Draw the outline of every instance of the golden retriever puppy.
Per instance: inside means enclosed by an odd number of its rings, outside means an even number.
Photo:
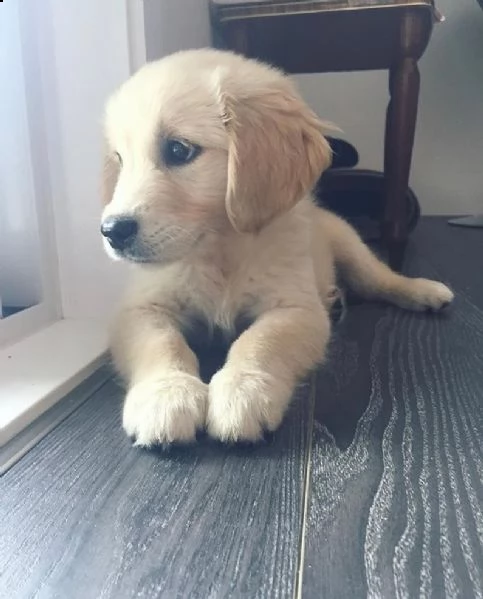
[[[350,226],[336,216],[313,205],[311,189],[331,160],[330,149],[323,136],[323,125],[302,100],[288,77],[267,66],[224,51],[203,50],[182,52],[145,66],[109,99],[106,112],[105,203],[101,228],[109,255],[132,263],[132,278],[113,328],[112,351],[116,366],[128,384],[122,419],[125,430],[140,446],[193,441],[197,430],[205,428],[212,437],[228,442],[260,440],[264,430],[275,430],[282,420],[297,381],[322,360],[330,334],[328,310],[334,288],[336,267],[352,289],[367,299],[383,299],[410,310],[440,309],[453,300],[453,294],[444,284],[423,279],[409,279],[391,271],[373,255]],[[193,317],[231,332],[239,315],[249,316],[253,324],[233,342],[225,364],[207,385],[200,380],[197,359],[183,336]]]

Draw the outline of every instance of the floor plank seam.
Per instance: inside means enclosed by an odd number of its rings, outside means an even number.
[[[294,599],[302,599],[303,575],[305,556],[306,527],[309,508],[311,467],[312,451],[314,420],[316,393],[315,391],[316,383],[316,374],[314,373],[311,378],[311,389],[309,399],[310,403],[309,410],[309,418],[307,430],[308,438],[305,460],[306,458],[303,480],[303,494],[300,533],[298,549],[296,577],[294,589]]]

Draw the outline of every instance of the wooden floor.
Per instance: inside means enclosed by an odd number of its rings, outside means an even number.
[[[409,274],[436,277],[449,283],[458,295],[453,309],[443,316],[408,314],[386,306],[354,305],[336,328],[327,365],[299,390],[282,429],[260,447],[226,448],[203,439],[197,447],[165,453],[134,450],[120,430],[121,389],[111,380],[74,412],[0,479],[0,598],[118,599],[143,598],[273,598],[298,597],[331,599],[441,597],[469,599],[483,596],[483,230],[449,228],[442,219],[424,219],[413,237],[407,263]]]

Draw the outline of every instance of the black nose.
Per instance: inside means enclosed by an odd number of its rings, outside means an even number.
[[[126,248],[129,243],[133,240],[138,230],[138,224],[136,220],[128,217],[108,217],[101,223],[101,233],[109,242],[112,248],[119,250]]]

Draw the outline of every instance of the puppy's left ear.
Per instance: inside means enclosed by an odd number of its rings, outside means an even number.
[[[279,88],[267,87],[243,98],[238,98],[220,94],[221,110],[229,138],[228,181],[226,200],[226,208],[229,219],[238,232],[257,232],[277,216],[289,210],[307,194],[311,192],[322,172],[331,164],[331,148],[323,136],[324,125],[299,96],[286,79]]]

